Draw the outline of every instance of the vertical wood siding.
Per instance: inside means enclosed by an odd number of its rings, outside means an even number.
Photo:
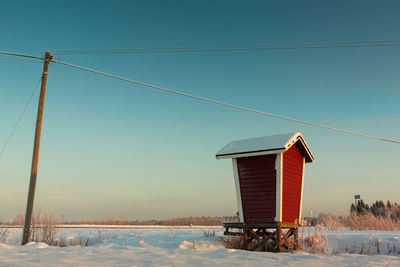
[[[244,222],[274,222],[276,206],[275,202],[276,200],[276,175],[275,164],[276,154],[270,155],[238,158],[237,162],[242,203]]]
[[[302,179],[303,161],[303,157],[296,145],[293,145],[290,149],[283,153],[283,172],[282,209],[282,222],[294,223],[299,218],[300,207]]]

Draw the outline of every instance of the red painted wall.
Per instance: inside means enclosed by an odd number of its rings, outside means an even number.
[[[274,222],[276,206],[276,173],[275,166],[276,154],[268,155],[249,157],[237,158],[237,162],[241,196],[244,220],[244,222],[252,222],[257,223]]]
[[[294,223],[296,219],[299,219],[301,193],[301,189],[303,165],[303,157],[295,144],[290,149],[283,153],[283,178],[282,201],[282,222]]]

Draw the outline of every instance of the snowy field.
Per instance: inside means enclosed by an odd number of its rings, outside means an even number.
[[[82,227],[77,229],[67,228],[62,229],[58,235],[64,239],[75,239],[90,240],[88,246],[50,247],[43,243],[30,243],[25,246],[19,245],[21,234],[21,229],[9,229],[7,238],[4,243],[0,243],[0,266],[19,266],[23,265],[36,266],[64,266],[68,265],[89,266],[201,266],[231,265],[258,266],[264,265],[273,266],[400,266],[400,232],[370,231],[329,231],[323,232],[323,237],[327,239],[327,248],[324,254],[308,254],[303,252],[289,253],[250,252],[246,251],[226,249],[221,246],[218,241],[223,235],[223,229],[219,227],[180,227],[150,227],[114,228],[110,229]],[[216,236],[205,236],[205,232],[216,230]],[[314,233],[313,229],[309,232]]]

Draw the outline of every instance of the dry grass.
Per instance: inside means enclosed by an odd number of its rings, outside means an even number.
[[[213,236],[215,236],[216,233],[214,229],[213,231],[208,230],[203,232],[204,236],[208,237]]]
[[[400,220],[392,219],[389,213],[384,216],[376,216],[369,212],[365,212],[361,214],[354,212],[346,216],[340,216],[329,214],[320,215],[319,220],[323,227],[329,230],[340,230],[344,229],[359,230],[372,230],[389,231],[393,231],[400,230]]]
[[[111,235],[108,237],[104,235],[100,230],[97,235],[93,237],[82,237],[75,239],[68,239],[62,238],[62,233],[60,229],[55,227],[60,223],[56,215],[46,212],[43,216],[40,211],[32,216],[32,220],[30,234],[30,242],[41,242],[45,243],[50,246],[66,247],[67,246],[89,246],[102,243],[106,241],[112,241]],[[7,229],[5,227],[4,230],[0,229],[0,241],[2,241],[1,237],[7,233]],[[21,219],[21,215],[17,215],[13,222],[20,223]],[[58,236],[59,232],[61,234],[59,238]]]
[[[310,233],[310,227],[301,227],[300,229],[301,235],[299,238],[299,250],[312,254],[315,254],[326,253],[327,249],[327,240],[326,236],[322,234],[322,231],[324,227],[322,225],[318,225],[314,227],[314,233]]]
[[[389,216],[384,216],[386,217],[381,216],[375,217],[371,212],[367,212],[363,214],[352,213],[349,217],[348,222],[348,227],[352,230],[376,230],[393,231],[400,230],[400,221],[395,221]]]
[[[327,215],[321,215],[319,219],[320,223],[319,225],[329,230],[341,230],[345,228],[348,223],[348,218],[346,217],[329,214],[325,214]]]
[[[21,225],[21,227],[24,223],[24,214],[22,213],[15,215],[13,219],[10,223],[10,225]]]
[[[78,239],[56,239],[53,241],[54,242],[48,245],[52,246],[62,247],[73,246],[89,246],[91,241],[91,239],[89,238],[84,238],[82,237]]]
[[[46,212],[43,216],[39,211],[32,216],[32,220],[30,236],[30,241],[37,242],[43,242],[51,246],[55,245],[57,242],[56,238],[55,238],[58,231],[55,227],[58,223],[58,218],[54,215]]]
[[[84,247],[98,245],[96,244],[101,244],[107,242],[112,242],[112,236],[110,235],[106,235],[101,231],[99,229],[98,234],[94,236],[74,238],[70,239],[55,238],[53,242],[48,245],[53,246],[64,247],[69,246],[80,246]]]
[[[242,236],[234,236],[230,237],[226,237],[222,238],[219,240],[221,245],[226,248],[229,249],[242,249],[243,240]]]
[[[8,236],[8,228],[4,227],[0,228],[0,243],[3,243],[7,240]]]

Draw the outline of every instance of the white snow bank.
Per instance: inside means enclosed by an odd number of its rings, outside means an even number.
[[[327,240],[327,245],[328,253],[336,254],[339,253],[349,253],[373,255],[373,254],[388,255],[400,255],[400,231],[359,231],[343,230],[341,231],[324,231],[323,234]]]
[[[179,245],[179,249],[184,250],[188,249],[189,247],[194,248],[195,248],[195,245],[194,241],[190,242],[188,241],[184,241]]]
[[[13,248],[13,246],[6,244],[0,242],[0,250],[5,249],[9,249]]]
[[[380,266],[400,266],[400,255],[366,255],[343,253],[333,255],[329,254],[281,253],[253,252],[238,250],[231,250],[223,248],[218,244],[218,240],[223,234],[223,229],[216,229],[216,237],[208,237],[204,235],[205,229],[177,229],[173,231],[166,229],[118,229],[108,230],[90,229],[63,229],[63,236],[79,238],[98,238],[102,242],[86,247],[77,246],[71,247],[49,247],[42,243],[33,243],[27,246],[20,246],[21,229],[11,230],[7,244],[0,244],[0,266],[20,266],[24,265],[35,266],[151,266],[230,266],[234,265],[255,266]],[[328,240],[328,248],[340,244],[352,245],[362,247],[363,242],[374,236],[364,244],[375,245],[369,243],[376,239],[381,239],[381,245],[385,242],[400,242],[400,232],[354,231],[334,231],[332,232],[324,232]]]
[[[38,248],[48,248],[49,246],[48,244],[41,242],[35,243],[37,242],[30,242],[25,245],[25,246],[29,247]]]

